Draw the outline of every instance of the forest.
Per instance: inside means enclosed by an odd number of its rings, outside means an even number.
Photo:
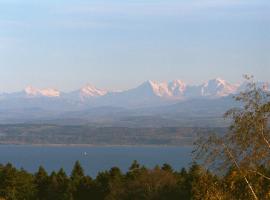
[[[118,168],[113,166],[110,170],[101,172],[94,178],[85,175],[80,163],[76,162],[69,177],[63,169],[49,174],[41,166],[35,174],[31,174],[22,169],[16,169],[10,164],[0,166],[0,199],[15,200],[87,200],[91,199],[96,200],[102,200],[106,199],[111,200],[186,200],[192,199],[196,200],[207,199],[244,199],[252,199],[252,195],[248,192],[248,188],[237,169],[231,168],[224,176],[219,177],[206,170],[202,167],[195,163],[188,169],[182,169],[178,171],[173,170],[169,163],[149,169],[141,165],[135,160],[125,174]],[[258,199],[270,199],[270,181],[257,175],[248,177],[252,180],[254,188],[258,195]],[[260,168],[260,172],[270,176],[270,169]]]

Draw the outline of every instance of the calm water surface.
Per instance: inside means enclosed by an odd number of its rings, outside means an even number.
[[[149,167],[153,167],[156,165],[161,165],[164,163],[168,163],[174,167],[174,169],[180,169],[183,167],[188,167],[191,162],[191,155],[192,147],[69,147],[33,146],[0,145],[0,163],[4,164],[8,162],[19,168],[23,168],[30,172],[35,172],[40,165],[44,166],[49,173],[53,170],[59,170],[62,166],[68,174],[69,174],[75,161],[79,160],[84,168],[85,172],[89,175],[94,176],[100,171],[109,169],[114,166],[118,166],[124,171],[126,171],[134,159],[140,162],[139,163]]]

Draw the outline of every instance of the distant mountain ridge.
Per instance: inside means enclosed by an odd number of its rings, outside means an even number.
[[[67,125],[74,124],[89,124],[95,126],[124,127],[160,127],[183,126],[224,126],[224,121],[222,115],[229,109],[239,105],[233,100],[232,96],[245,89],[247,83],[237,84],[232,84],[220,78],[215,78],[199,85],[190,85],[180,80],[176,80],[168,82],[146,81],[137,87],[128,90],[115,92],[100,89],[92,85],[88,84],[77,90],[66,93],[53,88],[45,88],[41,89],[29,86],[20,92],[10,93],[5,93],[0,95],[0,124],[13,123],[55,123]],[[258,82],[259,87],[269,90],[268,83]]]
[[[26,87],[23,91],[19,92],[0,95],[0,110],[2,105],[10,105],[7,107],[12,107],[11,103],[15,104],[15,108],[19,105],[23,108],[25,104],[27,108],[31,107],[37,107],[45,109],[49,104],[54,103],[61,109],[61,104],[63,104],[65,108],[72,107],[71,110],[86,106],[87,107],[96,107],[107,106],[131,108],[138,107],[149,107],[173,104],[194,99],[217,99],[235,94],[244,89],[246,83],[238,84],[232,84],[220,78],[216,78],[205,82],[199,85],[189,85],[181,80],[175,80],[168,82],[161,82],[150,80],[143,83],[137,87],[128,90],[115,92],[104,90],[106,89],[100,89],[92,85],[88,84],[77,90],[71,92],[65,93],[53,88],[47,88],[41,89],[30,86]],[[261,86],[270,84],[267,83],[260,83]]]
[[[73,96],[73,97],[77,95],[78,99],[85,100],[85,98],[98,97],[105,96],[112,93],[119,95],[119,94],[134,91],[140,91],[146,95],[152,95],[163,98],[173,98],[177,99],[203,97],[207,97],[211,98],[216,97],[221,97],[236,93],[240,88],[241,90],[246,83],[238,84],[232,84],[223,79],[219,78],[215,78],[207,81],[199,85],[187,85],[184,81],[180,80],[175,80],[168,82],[160,82],[152,80],[146,81],[137,87],[128,90],[117,92],[112,92],[104,89],[100,89],[90,84],[87,84],[81,88],[77,90],[67,93],[62,92],[54,88],[47,88],[41,89],[30,86],[26,87],[23,92],[25,95],[25,97],[61,97],[63,96],[68,97],[69,95]],[[269,83],[260,82],[261,85],[265,84],[269,86]],[[13,92],[8,95],[12,96]]]

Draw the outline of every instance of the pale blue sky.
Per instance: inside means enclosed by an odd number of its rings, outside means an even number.
[[[241,80],[242,74],[253,74],[257,79],[270,81],[270,0],[139,0],[135,1],[123,0],[42,0],[0,0],[0,92],[20,90],[29,84],[39,87],[56,87],[66,92],[82,86],[86,83],[91,83],[101,88],[114,89],[124,89],[136,86],[145,80],[152,79],[161,81],[165,80],[182,79],[187,82],[196,84],[211,78],[220,77],[233,82]]]

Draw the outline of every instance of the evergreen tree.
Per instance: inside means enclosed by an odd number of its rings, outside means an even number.
[[[0,197],[3,197],[4,199],[19,200],[30,199],[28,200],[35,199],[35,194],[36,192],[34,184],[34,180],[32,175],[23,170],[18,170],[11,165],[12,164],[6,164],[8,165],[2,167],[0,175]]]
[[[71,175],[71,179],[74,181],[76,181],[84,177],[84,171],[79,161],[76,161],[72,170]]]
[[[173,170],[171,166],[167,163],[163,164],[163,166],[161,168],[162,170],[167,171],[173,173]]]
[[[35,183],[37,190],[37,194],[36,198],[39,200],[47,200],[48,198],[48,193],[49,179],[48,175],[45,169],[41,166],[40,166],[37,173],[36,172],[34,179],[35,177]]]
[[[76,198],[80,192],[79,190],[82,183],[81,183],[84,177],[84,171],[79,161],[76,161],[73,167],[70,178],[71,180],[71,190],[73,194],[74,198]]]
[[[97,189],[93,181],[90,176],[86,176],[82,178],[76,188],[77,189],[73,191],[73,199],[76,200],[85,200],[94,199],[98,199],[97,190]]]
[[[66,174],[63,169],[61,169],[57,172],[59,173],[52,172],[49,178],[49,186],[48,195],[48,199],[61,200],[71,200],[72,198],[72,196],[70,188],[70,183],[68,178]]]
[[[137,160],[134,160],[129,168],[130,171],[136,170],[140,168],[140,165]]]

